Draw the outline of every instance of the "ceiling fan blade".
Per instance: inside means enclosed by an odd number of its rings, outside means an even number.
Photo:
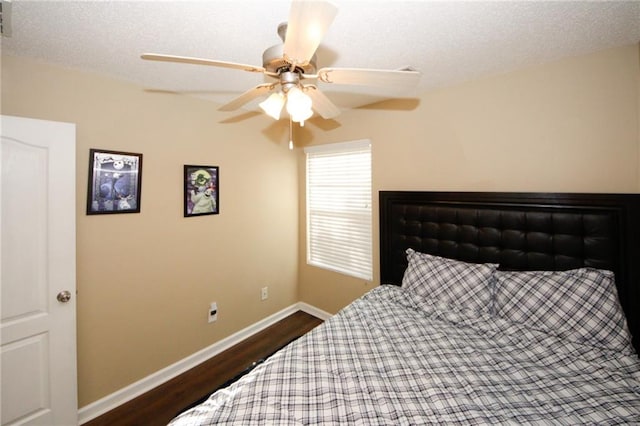
[[[283,51],[286,58],[293,63],[300,64],[307,64],[313,56],[326,32],[336,16],[338,9],[331,3],[324,1],[311,0],[307,1],[299,0],[293,0],[289,16]]]
[[[336,117],[340,114],[340,110],[334,103],[330,101],[328,97],[314,85],[306,85],[305,88],[305,93],[311,97],[312,101],[312,108],[325,119],[331,119]]]
[[[402,89],[409,89],[415,87],[419,82],[421,75],[420,71],[408,70],[383,70],[369,69],[347,68],[323,68],[317,71],[317,79],[324,83],[386,87]]]
[[[199,58],[169,55],[149,53],[141,54],[141,58],[145,60],[161,61],[166,62],[182,63],[213,66],[242,70],[250,72],[266,72],[263,67],[230,62],[211,60]]]
[[[256,98],[267,94],[273,90],[276,86],[275,82],[270,84],[262,84],[255,87],[245,92],[219,108],[220,111],[232,111],[237,109],[241,107],[252,100]]]

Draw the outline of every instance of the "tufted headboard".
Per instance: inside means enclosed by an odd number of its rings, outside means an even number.
[[[640,194],[535,193],[379,191],[381,283],[400,285],[407,265],[405,251],[409,247],[422,252],[475,263],[498,263],[504,270],[566,270],[585,266],[611,270],[615,273],[619,297],[627,318],[636,351],[640,354]]]

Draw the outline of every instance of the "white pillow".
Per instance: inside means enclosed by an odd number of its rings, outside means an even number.
[[[492,289],[492,276],[498,265],[493,264],[474,264],[417,252],[412,249],[406,249],[408,265],[403,277],[402,287],[422,297],[438,300],[447,304],[488,313],[490,312]]]
[[[631,338],[625,317],[619,302],[613,272],[589,268],[583,268],[567,271],[532,271],[518,272],[496,271],[494,309],[496,315],[538,329],[554,333],[571,340],[620,351],[631,349]]]

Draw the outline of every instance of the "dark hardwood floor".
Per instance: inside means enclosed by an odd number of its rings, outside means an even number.
[[[224,384],[235,378],[252,366],[254,362],[264,359],[278,349],[322,323],[320,319],[306,313],[298,311],[227,350],[150,391],[84,424],[86,426],[142,426],[165,425],[180,412],[205,397]]]

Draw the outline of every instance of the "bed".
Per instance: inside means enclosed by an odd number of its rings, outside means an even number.
[[[617,194],[498,193],[381,191],[379,195],[380,221],[380,270],[381,284],[302,337],[285,347],[238,381],[171,421],[173,426],[219,424],[349,424],[372,425],[461,424],[640,424],[640,362],[638,358],[640,315],[640,195]]]

